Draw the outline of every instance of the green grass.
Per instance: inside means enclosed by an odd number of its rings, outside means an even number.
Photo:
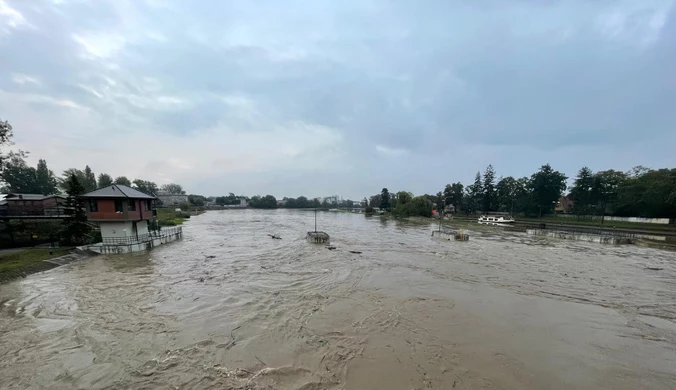
[[[34,249],[24,249],[19,251],[6,254],[0,254],[0,275],[23,269],[29,268],[33,265],[40,263],[44,260],[67,254],[70,249],[52,248],[42,248]],[[52,251],[52,256],[48,253]]]
[[[160,226],[172,226],[181,225],[186,219],[190,218],[190,211],[186,212],[182,211],[178,212],[171,208],[157,208],[157,218]]]

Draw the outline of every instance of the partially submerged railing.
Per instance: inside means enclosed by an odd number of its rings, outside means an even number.
[[[158,231],[154,231],[147,234],[141,234],[137,236],[119,237],[106,237],[102,238],[102,245],[132,245],[146,243],[151,241],[155,239],[164,238],[176,235],[182,233],[182,227],[178,226],[180,227],[166,228]]]

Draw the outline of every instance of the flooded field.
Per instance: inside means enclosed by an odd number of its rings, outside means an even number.
[[[534,237],[493,227],[473,226],[470,242],[443,242],[430,239],[433,226],[339,213],[320,213],[320,227],[331,234],[334,251],[305,243],[304,234],[313,224],[312,213],[300,211],[211,211],[190,220],[184,227],[184,239],[143,254],[92,258],[0,286],[0,388],[95,389],[362,389],[676,389],[676,253],[631,246],[612,246]],[[280,234],[281,240],[269,239],[268,233]]]

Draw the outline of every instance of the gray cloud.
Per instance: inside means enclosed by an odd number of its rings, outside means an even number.
[[[50,164],[60,171],[78,159],[100,171],[159,180],[181,180],[192,192],[269,192],[279,195],[338,193],[355,198],[385,186],[431,193],[449,181],[471,181],[474,172],[492,162],[501,174],[526,175],[548,160],[571,175],[584,163],[598,169],[675,163],[667,145],[674,145],[676,113],[671,107],[676,95],[675,65],[676,11],[671,1],[531,2],[527,1],[471,3],[436,1],[423,6],[413,3],[377,1],[258,2],[254,4],[212,1],[186,3],[163,1],[38,1],[0,0],[15,13],[0,16],[0,49],[9,61],[0,61],[0,107],[13,107],[0,115],[14,123],[21,147],[50,154]],[[142,156],[124,172],[104,158],[118,155],[124,137],[158,142],[157,149],[184,151],[174,165],[163,166],[156,157]],[[53,135],[70,156],[58,157],[40,138],[48,124],[61,127]],[[87,134],[112,135],[111,144],[85,150],[81,145]],[[334,180],[310,180],[316,170],[332,173]],[[95,155],[103,161],[84,161]],[[321,133],[325,141],[310,139]],[[615,153],[593,152],[613,148]]]

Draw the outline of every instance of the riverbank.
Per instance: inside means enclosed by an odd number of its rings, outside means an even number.
[[[157,219],[160,226],[175,226],[183,224],[183,222],[193,216],[200,215],[206,211],[200,209],[184,211],[177,211],[171,208],[157,208]]]
[[[53,260],[59,257],[70,253],[71,249],[55,248],[28,248],[26,249],[13,250],[10,252],[0,253],[0,283],[7,282],[20,277],[24,277],[30,274],[45,271],[58,266],[58,262],[50,262],[44,260]]]

